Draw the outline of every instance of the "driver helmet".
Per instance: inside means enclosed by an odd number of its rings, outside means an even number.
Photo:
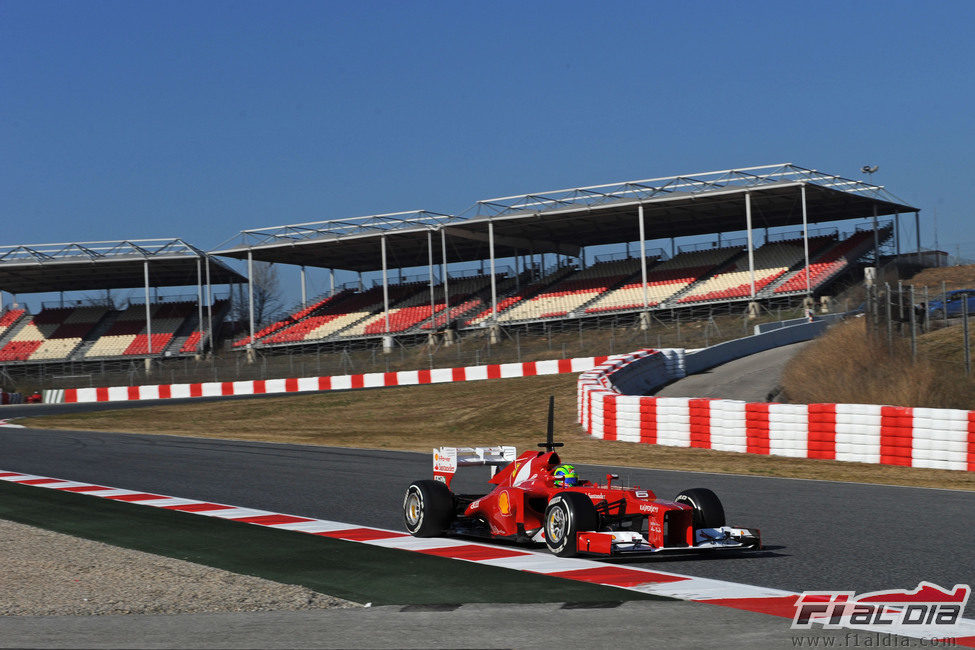
[[[574,466],[569,464],[563,464],[556,468],[553,473],[556,486],[575,486],[578,482],[578,476]]]

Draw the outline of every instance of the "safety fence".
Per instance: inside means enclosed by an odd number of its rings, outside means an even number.
[[[692,358],[701,352],[669,349],[640,351],[616,357],[580,375],[578,383],[578,410],[580,423],[591,436],[601,439],[758,454],[969,471],[975,471],[975,411],[854,404],[806,404],[751,403],[722,399],[641,396],[687,374],[687,368],[697,365]]]
[[[607,356],[577,358],[475,366],[327,376],[237,381],[59,389],[44,391],[43,398],[45,403],[121,402],[139,400],[151,400],[325,391],[431,384],[582,372],[604,362]]]

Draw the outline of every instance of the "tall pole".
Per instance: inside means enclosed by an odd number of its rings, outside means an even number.
[[[248,281],[249,321],[250,343],[253,346],[255,333],[254,312],[253,274],[253,262],[252,251],[248,250]]]
[[[497,323],[497,290],[495,274],[495,258],[494,235],[493,221],[488,221],[489,239],[489,249],[490,265],[491,283],[492,305],[492,322]]]
[[[449,302],[448,277],[447,266],[447,253],[445,235],[445,229],[441,229],[441,236],[442,264],[442,278],[444,297],[445,327],[449,327],[450,323]]]
[[[389,333],[390,329],[389,306],[388,288],[387,267],[386,240],[386,235],[381,235],[381,254],[383,293],[385,324],[385,333]]]
[[[148,337],[148,354],[153,354],[151,319],[150,300],[149,277],[148,261],[147,258],[144,262],[145,301],[146,326]]]
[[[643,299],[644,313],[648,312],[649,307],[648,284],[648,279],[646,257],[645,225],[644,220],[644,208],[641,203],[638,207],[638,216],[640,245],[641,269],[641,273],[643,289]]]
[[[301,300],[301,304],[303,308],[307,306],[306,274],[306,270],[304,265],[301,265],[300,270],[300,278]]]
[[[808,237],[807,205],[806,196],[806,187],[804,183],[801,188],[802,215],[803,231],[803,236],[805,263],[806,289],[806,295],[809,296],[810,292],[809,248]]]
[[[755,294],[754,248],[753,245],[752,220],[750,193],[746,192],[745,196],[746,212],[746,221],[747,239],[748,255],[751,290],[751,297],[754,301]]]

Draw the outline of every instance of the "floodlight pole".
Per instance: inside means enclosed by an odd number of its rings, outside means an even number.
[[[386,235],[381,235],[381,244],[383,295],[384,308],[385,326],[385,333],[388,334],[390,329],[389,308],[387,268]]]
[[[643,290],[644,319],[649,309],[648,276],[647,272],[646,255],[645,227],[644,218],[644,208],[642,202],[638,207],[638,217],[640,246],[641,271]]]
[[[249,323],[250,345],[253,346],[254,342],[255,329],[254,316],[254,304],[253,281],[254,272],[253,271],[253,260],[252,251],[248,250],[247,262],[248,266],[248,283],[249,317]]]
[[[755,294],[754,246],[753,245],[752,218],[750,192],[745,192],[746,219],[747,241],[751,291],[751,298],[754,302]]]
[[[497,324],[497,291],[495,273],[495,259],[494,232],[493,221],[488,221],[489,241],[489,248],[490,266],[491,282],[492,304],[492,319],[493,323]]]
[[[148,352],[151,356],[153,352],[151,320],[150,299],[148,259],[144,260],[144,272],[145,292],[146,306],[145,304],[146,320],[146,324],[148,339]]]
[[[806,292],[807,298],[810,294],[810,281],[809,258],[808,226],[807,213],[806,188],[804,183],[801,187],[802,214],[803,232],[803,236],[805,263]]]

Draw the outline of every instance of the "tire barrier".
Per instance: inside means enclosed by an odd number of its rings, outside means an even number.
[[[0,405],[4,405],[19,404],[23,403],[23,396],[19,393],[11,393],[0,391]]]
[[[348,375],[239,381],[59,389],[43,391],[43,403],[80,403],[149,400],[326,391],[431,384],[582,372],[606,361],[608,356],[591,357],[476,366]]]
[[[975,411],[854,404],[807,404],[748,403],[736,400],[697,398],[670,398],[641,396],[685,375],[688,368],[697,365],[692,359],[697,352],[674,349],[666,350],[642,350],[610,360],[580,375],[578,383],[578,421],[591,436],[602,439],[792,457],[814,458],[926,468],[975,471]]]

